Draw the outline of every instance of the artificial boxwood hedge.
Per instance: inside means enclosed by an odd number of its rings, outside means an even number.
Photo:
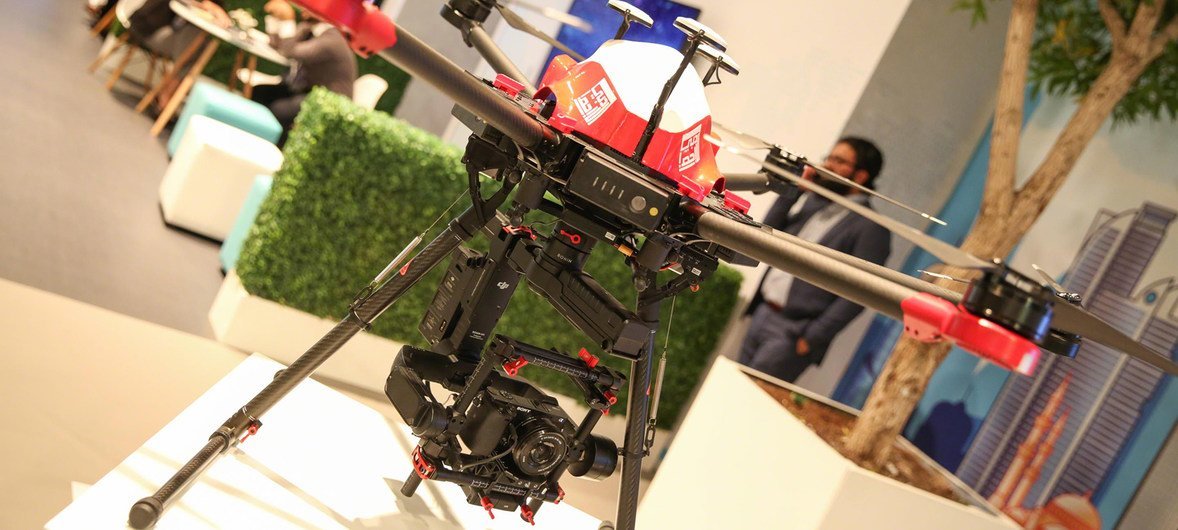
[[[367,58],[357,57],[358,75],[373,73],[388,81],[389,87],[378,102],[375,108],[392,114],[400,101],[410,78],[408,74],[381,58],[374,56]],[[204,70],[203,74],[224,84],[228,81],[236,53],[238,49],[230,44],[222,43]],[[259,24],[259,30],[265,30],[264,25],[265,13],[263,7],[267,0],[225,0],[223,4],[226,11],[237,9],[243,9],[251,13]],[[279,76],[286,68],[259,58],[258,63],[258,71]]]
[[[466,188],[459,150],[426,133],[380,112],[367,112],[339,96],[318,88],[306,101],[286,147],[284,164],[275,177],[273,188],[247,238],[236,271],[249,293],[333,320],[341,319],[355,294],[369,282],[406,243],[430,224]],[[664,427],[672,424],[701,374],[736,301],[740,274],[723,266],[697,293],[682,293],[675,306],[660,420]],[[521,286],[496,331],[529,343],[573,353],[583,346],[601,355],[589,340],[557,314],[542,298]],[[443,271],[440,265],[376,321],[371,332],[402,342],[426,345],[417,328]],[[586,269],[621,300],[631,306],[634,298],[629,271],[618,253],[602,248],[589,259]],[[551,390],[573,396],[579,395],[567,377],[540,368],[525,368],[520,374]],[[608,364],[628,372],[628,361],[602,356]],[[469,204],[464,198],[450,216]],[[664,336],[657,337],[658,352],[662,350]],[[670,307],[664,305],[664,329]]]

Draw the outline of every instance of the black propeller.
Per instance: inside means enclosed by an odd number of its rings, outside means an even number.
[[[499,2],[494,2],[494,6],[509,26],[534,36],[567,54],[571,57],[578,61],[583,61],[584,57],[562,43],[530,24],[516,13]]]
[[[786,166],[810,166],[824,178],[834,180],[868,194],[941,225],[946,226],[945,222],[929,214],[909,206],[851,180],[810,162],[805,158],[784,151],[780,146],[769,143],[756,137],[725,126],[713,121],[713,126],[721,130],[728,135],[740,139],[732,143],[746,150],[766,149],[770,151],[769,159]]]
[[[963,268],[982,270],[986,274],[1006,277],[1012,274],[1020,278],[1029,279],[998,261],[985,261],[959,248],[932,237],[914,228],[874,211],[799,176],[801,167],[809,166],[825,177],[834,178],[838,176],[798,156],[790,160],[797,165],[790,171],[774,163],[769,163],[748,153],[749,148],[740,148],[736,142],[729,143],[711,134],[705,136],[706,140],[739,156],[760,164],[764,170],[781,177],[804,189],[822,196],[886,228],[896,235],[913,243],[947,264]],[[1133,339],[1098,317],[1071,303],[1052,304],[1050,327],[1066,334],[1074,334],[1121,351],[1130,356],[1160,369],[1171,375],[1178,375],[1178,363]],[[1050,292],[1052,303],[1058,290],[1039,285],[1043,291]],[[734,133],[755,140],[767,146],[771,144],[742,133]],[[714,123],[719,129],[734,132]],[[1033,339],[1039,341],[1042,337]]]

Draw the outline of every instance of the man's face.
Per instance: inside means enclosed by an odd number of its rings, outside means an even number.
[[[849,144],[843,143],[837,143],[826,157],[823,163],[823,167],[845,178],[852,179],[857,167],[857,156],[855,151]]]
[[[856,168],[857,156],[855,150],[847,143],[837,143],[823,161],[822,167],[834,173],[862,184],[866,182],[867,172]],[[855,190],[849,186],[841,182],[820,177],[812,168],[807,167],[802,174],[804,179],[818,182],[822,186],[841,195],[846,195]]]

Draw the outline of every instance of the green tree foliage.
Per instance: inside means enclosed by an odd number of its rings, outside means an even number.
[[[1058,96],[1080,97],[1087,94],[1093,83],[1110,61],[1113,50],[1110,30],[1100,14],[1097,0],[1041,0],[1031,52],[1028,79],[1032,91]],[[1113,110],[1114,124],[1132,123],[1145,116],[1153,120],[1178,120],[1178,44],[1171,42],[1162,53],[1144,72],[1133,87]],[[986,21],[987,15],[987,0],[959,0],[954,7],[970,12],[975,23]],[[1127,23],[1132,21],[1142,0],[1114,0],[1112,4],[1120,18]],[[1178,12],[1178,0],[1151,0],[1163,3],[1163,11],[1158,24],[1159,29],[1170,23]]]

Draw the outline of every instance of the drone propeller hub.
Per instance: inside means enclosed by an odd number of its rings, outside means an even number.
[[[980,316],[997,323],[1037,343],[1043,340],[1047,334],[1053,311],[1055,296],[1051,290],[1005,266],[1000,264],[994,268],[985,270],[980,279],[973,283],[961,301],[962,306],[973,314]]]

